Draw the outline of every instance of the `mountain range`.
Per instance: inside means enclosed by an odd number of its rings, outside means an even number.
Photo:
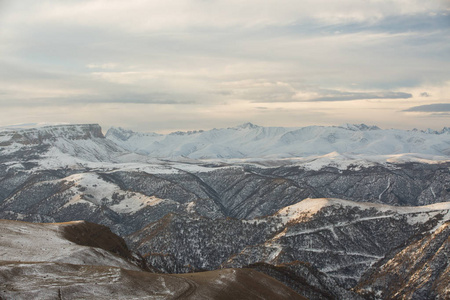
[[[71,250],[73,245],[58,253],[66,242],[54,237],[55,246],[46,252],[42,234],[26,234],[35,230],[60,234],[69,228],[94,228],[106,236],[117,234],[124,263],[104,252],[104,265],[139,272],[155,272],[168,274],[198,272],[219,272],[193,281],[214,291],[221,272],[226,272],[226,279],[235,289],[236,278],[258,278],[250,284],[256,286],[269,276],[289,287],[275,287],[288,294],[294,292],[311,299],[424,299],[429,298],[444,299],[450,296],[448,263],[445,259],[449,253],[448,223],[450,218],[450,131],[386,130],[362,124],[329,127],[315,126],[300,128],[262,127],[248,123],[232,128],[166,134],[140,133],[113,127],[104,136],[99,125],[59,125],[34,128],[4,128],[0,130],[0,218],[37,223],[10,223],[14,234],[2,235],[2,248],[9,249],[3,261],[29,260],[27,254],[19,254],[17,243],[32,245],[30,249],[39,249],[40,263],[47,263],[33,289],[18,288],[21,292],[14,294],[10,281],[0,297],[26,298],[34,294],[46,297],[38,287],[45,272],[60,277],[54,264],[67,263],[77,271],[83,263],[90,266],[100,259],[88,251],[115,251],[94,243],[86,250]],[[73,293],[70,289],[52,289],[53,295]],[[23,272],[32,272],[35,262],[30,260]],[[172,299],[178,292],[169,289],[165,298]],[[41,223],[72,222],[65,225],[46,225]],[[104,228],[86,221],[108,226],[113,234]],[[81,280],[73,275],[68,282]],[[244,296],[255,291],[242,291]]]
[[[352,157],[385,156],[392,156],[404,154],[417,154],[426,157],[441,157],[450,155],[450,146],[449,142],[450,128],[445,128],[440,131],[397,130],[393,129],[383,130],[375,126],[347,124],[335,127],[313,126],[297,128],[271,127],[262,127],[249,123],[235,127],[203,131],[175,132],[165,135],[153,133],[137,133],[119,128],[110,128],[106,134],[106,138],[130,151],[154,157],[171,158],[184,157],[194,159],[278,159],[301,158],[327,155],[335,153]]]

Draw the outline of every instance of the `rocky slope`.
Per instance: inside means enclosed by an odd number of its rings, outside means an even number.
[[[249,265],[248,268],[251,268],[268,275],[282,282],[300,294],[311,300],[328,300],[335,299],[358,300],[363,300],[364,298],[354,292],[345,289],[341,287],[331,278],[325,274],[319,271],[310,264],[303,262],[295,261],[293,262],[284,264],[276,265],[265,263],[257,263]]]
[[[450,299],[450,266],[449,262],[450,250],[450,223],[448,221],[435,230],[416,237],[405,247],[393,251],[377,264],[363,277],[361,281],[355,289],[359,293],[370,299]]]

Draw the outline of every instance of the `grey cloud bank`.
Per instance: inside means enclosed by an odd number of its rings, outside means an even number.
[[[367,92],[363,93],[353,92],[343,92],[339,93],[336,93],[336,95],[330,96],[321,97],[310,100],[311,101],[350,101],[354,100],[373,99],[407,99],[412,97],[412,94],[408,93],[400,92]]]
[[[408,109],[407,109],[403,111],[410,112],[450,112],[450,103],[437,103],[435,104],[423,105],[412,107]]]

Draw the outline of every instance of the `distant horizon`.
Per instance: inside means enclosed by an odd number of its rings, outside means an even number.
[[[393,127],[389,128],[381,127],[376,124],[356,123],[345,123],[330,125],[319,125],[315,124],[300,126],[271,126],[262,125],[251,122],[247,122],[236,124],[233,126],[204,128],[188,129],[181,129],[163,132],[159,131],[151,131],[135,130],[122,126],[117,126],[113,125],[109,126],[104,126],[100,123],[96,122],[86,123],[66,123],[68,122],[50,123],[41,122],[39,123],[26,123],[18,124],[0,125],[0,129],[9,129],[14,130],[40,128],[57,126],[84,125],[97,125],[101,127],[103,134],[106,134],[109,129],[114,128],[129,130],[138,133],[146,133],[169,134],[179,132],[191,132],[208,131],[216,129],[228,129],[241,127],[249,124],[257,127],[270,128],[293,128],[318,127],[328,127],[345,128],[345,125],[365,125],[369,127],[377,127],[381,130],[398,130],[411,131],[416,130],[423,131],[432,130],[438,132],[450,127],[450,126],[444,126],[440,128],[429,128],[431,127],[423,128],[397,128]]]

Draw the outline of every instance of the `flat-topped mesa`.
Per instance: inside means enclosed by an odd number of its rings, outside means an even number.
[[[60,125],[46,126],[38,128],[13,130],[6,130],[0,133],[0,146],[5,146],[12,143],[27,144],[40,144],[49,141],[54,141],[61,137],[70,140],[86,140],[94,138],[104,138],[100,125],[96,124],[72,124],[70,125]]]

